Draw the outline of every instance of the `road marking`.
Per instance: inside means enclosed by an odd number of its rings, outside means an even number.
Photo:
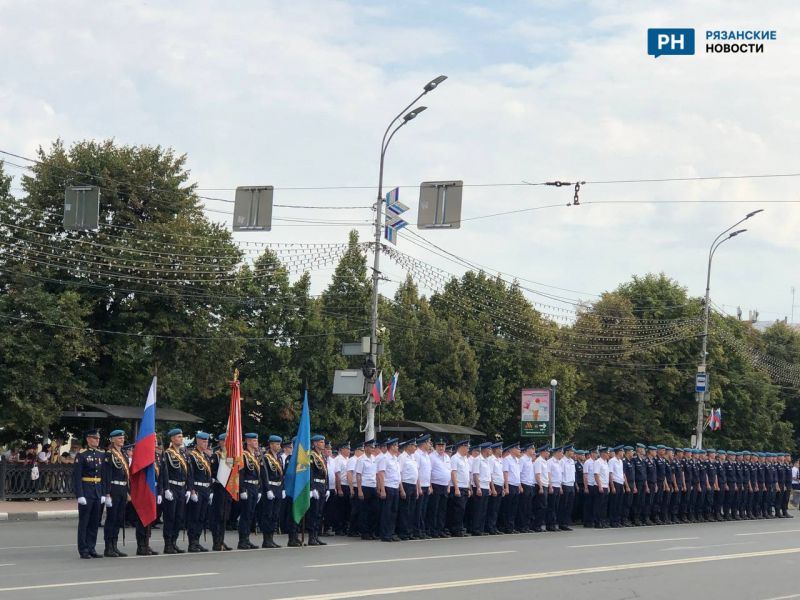
[[[601,543],[595,544],[576,545],[568,546],[568,548],[583,548],[596,547],[611,546],[635,544],[652,543],[672,541],[696,540],[701,538],[697,537],[681,537],[679,538],[667,538],[646,540],[642,540],[622,542]]]
[[[766,599],[764,600],[789,600],[795,598],[800,598],[800,594],[794,594],[790,595],[782,596],[778,597],[774,597]]]
[[[64,544],[60,545],[44,545],[24,546],[0,547],[0,551],[7,550],[15,550],[34,549],[51,548],[70,547],[74,547],[76,544]]]
[[[299,579],[297,580],[292,580],[265,582],[246,584],[238,584],[227,586],[206,587],[187,589],[183,588],[176,590],[157,592],[140,592],[133,595],[126,593],[124,597],[133,598],[148,598],[165,597],[174,595],[191,593],[196,592],[207,592],[270,586],[317,582],[317,579]],[[100,596],[82,596],[83,600],[117,600],[121,597],[119,593]]]
[[[791,533],[800,532],[800,529],[791,529],[789,530],[779,530],[762,532],[746,533],[741,533],[735,534],[738,536],[744,536],[765,535],[785,533]]]
[[[676,546],[665,548],[659,549],[659,551],[677,551],[696,550],[730,546],[737,545],[746,545],[751,544],[756,542],[734,542],[732,543],[717,544],[709,545],[687,546]]]
[[[377,588],[322,594],[285,597],[279,600],[343,600],[351,598],[398,594],[467,587],[481,585],[488,585],[580,575],[663,567],[710,562],[800,553],[800,547],[776,550],[690,558],[583,568],[559,571],[543,572],[469,580],[462,579],[437,583]]]
[[[497,551],[474,553],[470,553],[446,555],[439,555],[401,558],[350,562],[305,565],[306,568],[322,568],[346,566],[364,565],[410,561],[457,558],[463,557],[495,555],[502,554],[516,553],[516,550],[508,550],[504,551]]]
[[[134,582],[186,578],[209,576],[219,575],[219,573],[210,573],[199,573],[179,575],[172,575],[117,579],[73,582],[12,587],[0,588],[0,592],[17,591],[40,589],[46,589],[81,586]]]
[[[13,563],[3,563],[5,564],[0,564],[0,567],[15,566],[15,564]]]

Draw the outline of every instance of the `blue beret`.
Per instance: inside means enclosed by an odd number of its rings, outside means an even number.
[[[320,434],[316,434],[316,435],[311,436],[310,440],[312,443],[320,441],[325,441],[325,436]]]
[[[641,443],[636,443],[636,447],[645,449],[648,447],[645,444]]]
[[[283,441],[282,437],[280,436],[274,435],[270,435],[268,439],[269,444],[270,443],[282,443]]]
[[[655,446],[647,446],[647,450],[657,450],[657,447]]]
[[[171,438],[172,437],[178,435],[182,435],[183,431],[179,428],[175,428],[168,431],[167,436]]]
[[[662,444],[660,444],[656,446],[656,449],[666,449],[666,446]]]
[[[116,429],[116,430],[111,431],[109,435],[109,438],[119,437],[120,436],[124,436],[125,432],[124,431],[120,429]]]
[[[210,437],[208,433],[201,431],[200,431],[196,433],[195,438],[197,439],[204,440],[208,440]]]
[[[710,448],[705,451],[708,453],[715,453],[717,452],[716,449]]]
[[[244,433],[244,439],[256,439],[258,438],[258,434],[254,432]]]
[[[217,436],[217,440],[220,442],[221,442],[225,441],[227,437],[227,433],[222,433]]]
[[[425,434],[420,436],[416,439],[416,443],[419,444],[429,441],[431,438],[430,434]]]

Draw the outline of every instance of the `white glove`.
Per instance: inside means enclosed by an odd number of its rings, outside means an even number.
[[[157,497],[157,505],[159,505],[161,504],[163,499],[162,497],[163,496],[159,494]]]
[[[211,504],[213,503],[213,499],[214,495],[215,494],[211,493],[209,495],[209,504]]]
[[[282,499],[285,499],[286,498],[286,494],[285,490],[283,490],[281,491],[282,497]]]
[[[316,500],[319,500],[319,494],[317,490],[316,489],[311,491],[311,497]]]
[[[174,496],[171,490],[167,489],[166,491],[165,489],[164,497],[165,497],[167,501],[172,501],[174,500]]]
[[[191,495],[191,492],[187,491],[185,493],[185,502],[188,503],[190,499]]]
[[[325,495],[326,501],[329,499],[330,495],[330,490],[327,490]]]
[[[275,499],[275,495],[272,490],[269,490],[267,493],[267,499],[269,500],[273,500]]]
[[[192,502],[198,502],[199,500],[198,494],[196,492],[192,492],[190,497]]]
[[[105,497],[105,503],[108,508],[111,508],[112,506],[112,499],[110,496],[106,496],[108,497]]]
[[[246,491],[240,493],[240,499],[243,500],[247,500],[248,496]]]
[[[260,502],[260,501],[262,497],[262,493],[258,493],[257,498],[257,503]]]
[[[78,505],[86,505],[87,503],[87,502],[86,498],[82,496],[83,497],[78,497],[77,500]]]

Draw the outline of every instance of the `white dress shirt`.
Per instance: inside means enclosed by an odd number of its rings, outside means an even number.
[[[456,472],[456,482],[458,487],[462,489],[470,487],[470,469],[468,456],[462,456],[457,453],[450,458],[451,470],[452,471]]]
[[[489,490],[492,473],[492,468],[491,457],[478,456],[473,460],[471,473],[478,476],[480,488],[485,490]]]
[[[556,459],[555,457],[550,457],[547,461],[548,472],[551,485],[555,488],[560,488],[562,484],[564,475],[564,466],[560,459]]]
[[[410,455],[406,452],[402,452],[398,459],[402,483],[416,485],[419,478],[419,468],[414,455]]]
[[[355,469],[359,458],[353,454],[347,459],[345,469],[344,468],[345,473],[342,477],[342,485],[348,485],[347,477],[347,473],[352,473],[351,478],[354,487],[356,484]]]
[[[413,456],[418,466],[420,486],[424,489],[430,487],[431,483],[431,461],[430,454],[426,451],[422,449],[417,449]]]
[[[336,459],[331,455],[326,458],[327,471],[328,485],[328,490],[335,490],[335,475],[337,470],[336,463]]]
[[[521,468],[519,459],[510,454],[503,459],[503,472],[508,474],[508,482],[509,486],[520,486],[520,474]]]
[[[373,488],[377,486],[376,475],[376,461],[374,457],[367,457],[365,453],[357,462],[355,474],[360,474],[362,478],[361,483],[362,487],[369,487]]]
[[[596,482],[594,477],[595,469],[595,459],[588,458],[584,463],[584,469],[583,471],[586,476],[588,483],[589,487],[596,486]]]
[[[609,485],[609,475],[610,471],[607,461],[599,457],[594,464],[594,473],[599,476],[601,488],[608,489]]]
[[[386,452],[383,456],[377,467],[377,472],[384,472],[384,487],[395,489],[399,488],[401,478],[398,457],[394,456],[390,452]]]
[[[569,458],[565,456],[561,460],[562,464],[563,474],[563,479],[562,484],[566,486],[574,486],[576,477],[575,463],[574,459]],[[579,483],[582,485],[582,482]]]
[[[526,454],[523,454],[520,458],[520,481],[523,485],[532,486],[535,484],[534,470],[533,463],[534,462],[532,458]]]
[[[451,482],[451,472],[450,457],[445,453],[440,454],[435,452],[430,455],[431,469],[431,482],[436,485],[449,486]]]
[[[494,485],[502,487],[504,485],[503,468],[503,460],[493,455],[489,457],[489,459],[491,466],[491,479]]]
[[[550,482],[547,461],[542,457],[540,456],[535,459],[533,467],[534,469],[534,476],[536,483],[541,485],[544,487],[548,487]]]
[[[610,475],[614,483],[620,484],[624,484],[624,477],[623,462],[615,456],[608,460],[608,466],[610,471]]]

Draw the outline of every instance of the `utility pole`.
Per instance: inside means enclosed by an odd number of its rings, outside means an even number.
[[[737,226],[757,214],[764,211],[760,209],[748,214],[742,219],[719,234],[711,244],[708,257],[704,309],[704,329],[698,374],[704,374],[705,383],[702,390],[696,388],[697,410],[696,437],[696,447],[701,449],[705,420],[704,416],[705,396],[709,392],[707,375],[707,354],[710,312],[710,281],[712,260],[717,248],[725,242],[748,230],[742,229],[731,232]]]
[[[394,118],[389,124],[383,136],[381,145],[378,189],[375,208],[374,255],[372,282],[370,352],[364,371],[369,382],[374,383],[378,370],[377,356],[378,348],[378,341],[377,337],[378,323],[379,286],[380,276],[381,232],[383,226],[383,182],[385,155],[389,144],[395,133],[427,108],[422,106],[410,110],[421,98],[438,87],[448,77],[441,75],[426,84],[420,94],[400,112]],[[367,409],[365,435],[366,440],[375,439],[375,405],[368,393],[366,399]],[[392,126],[402,117],[402,122],[392,130]]]
[[[794,318],[795,296],[795,291],[796,291],[794,286],[792,286],[791,289],[792,298],[791,309],[791,319],[790,324],[794,324]]]

